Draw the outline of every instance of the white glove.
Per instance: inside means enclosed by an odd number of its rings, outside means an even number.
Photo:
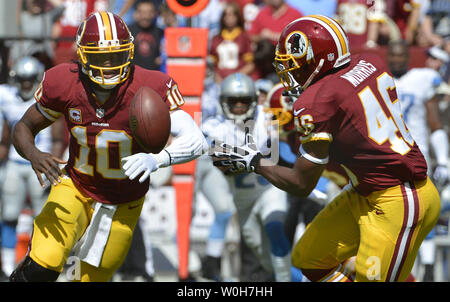
[[[259,160],[263,157],[259,150],[257,150],[256,146],[250,133],[246,133],[245,143],[242,147],[236,147],[223,143],[219,145],[225,150],[223,151],[217,151],[213,153],[213,164],[217,167],[223,167],[228,168],[225,173],[237,173],[246,171],[249,172],[254,172],[256,167],[259,165]]]
[[[122,167],[129,179],[132,180],[136,178],[139,174],[143,173],[143,175],[139,178],[139,182],[142,183],[148,178],[151,173],[159,168],[159,164],[156,158],[153,154],[145,153],[138,153],[121,159],[123,165]]]
[[[433,178],[437,184],[441,185],[445,185],[446,183],[449,179],[449,175],[447,166],[443,165],[437,165],[435,169],[433,174]]]

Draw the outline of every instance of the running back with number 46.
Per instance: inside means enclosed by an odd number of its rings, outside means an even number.
[[[316,82],[306,89],[294,105],[295,121],[302,145],[317,141],[329,141],[329,160],[340,165],[347,172],[353,188],[344,192],[337,197],[332,204],[334,219],[325,219],[326,209],[310,225],[311,230],[304,235],[293,251],[293,264],[308,269],[314,268],[313,264],[320,258],[323,262],[330,250],[335,250],[338,261],[344,263],[346,258],[356,255],[356,275],[348,279],[391,281],[405,280],[411,269],[420,244],[436,221],[439,205],[439,197],[432,183],[427,177],[427,165],[425,160],[404,122],[392,75],[388,71],[379,57],[371,54],[352,55],[350,64],[335,73],[325,77],[323,81]],[[327,236],[306,254],[304,249],[318,237],[310,235],[319,228],[325,231]],[[345,233],[347,237],[339,248],[335,249],[332,238],[341,237]],[[335,275],[340,275],[331,268],[331,274],[322,275],[321,281]],[[338,263],[326,263],[330,268]],[[361,228],[353,228],[357,223]],[[306,158],[308,153],[303,151]],[[347,204],[352,211],[348,211]]]
[[[256,150],[246,147],[247,153],[253,155],[244,157],[233,154],[226,160],[246,160],[246,171],[254,171],[279,188],[299,196],[308,196],[317,183],[328,162],[340,166],[347,172],[351,183],[313,219],[292,251],[292,262],[310,281],[405,281],[410,273],[422,241],[436,223],[440,208],[439,195],[434,185],[427,176],[427,163],[404,122],[393,78],[381,57],[370,53],[351,55],[347,35],[338,22],[326,16],[310,15],[296,20],[287,25],[280,36],[275,55],[275,64],[276,71],[287,92],[298,97],[293,106],[294,123],[300,138],[299,154],[292,168],[271,164]]]

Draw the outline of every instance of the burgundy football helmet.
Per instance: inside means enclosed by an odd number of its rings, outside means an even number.
[[[278,83],[272,87],[268,93],[264,105],[264,111],[270,114],[273,120],[278,121],[281,132],[285,133],[289,132],[294,129],[293,114],[293,104],[295,101],[294,97],[285,95],[283,95],[284,87],[282,83]]]
[[[346,33],[338,23],[331,18],[320,15],[310,15],[298,19],[287,25],[281,34],[276,50],[275,63],[276,72],[287,91],[303,91],[316,79],[320,78],[325,73],[335,68],[342,66],[350,61],[350,55],[348,39]]]
[[[76,38],[77,50],[77,54],[80,62],[83,68],[83,72],[87,74],[92,81],[100,85],[104,88],[111,88],[123,82],[128,78],[130,71],[130,64],[134,54],[134,39],[124,21],[118,15],[108,12],[97,12],[92,14],[79,26]]]

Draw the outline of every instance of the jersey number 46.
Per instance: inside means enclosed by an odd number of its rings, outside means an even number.
[[[385,72],[377,78],[378,91],[381,96],[381,100],[377,99],[374,93],[368,85],[358,93],[358,95],[364,109],[369,138],[381,145],[388,141],[392,150],[397,153],[403,155],[409,152],[414,143],[413,139],[404,122],[400,105],[398,99],[391,101],[389,94],[389,90],[395,89],[395,84],[391,76]],[[383,109],[383,102],[387,111]]]

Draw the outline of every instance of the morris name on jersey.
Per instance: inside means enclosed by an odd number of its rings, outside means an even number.
[[[356,64],[357,65],[348,72],[341,76],[343,78],[347,80],[355,87],[359,85],[360,84],[372,74],[377,70],[374,65],[370,63],[363,60],[361,60]]]

